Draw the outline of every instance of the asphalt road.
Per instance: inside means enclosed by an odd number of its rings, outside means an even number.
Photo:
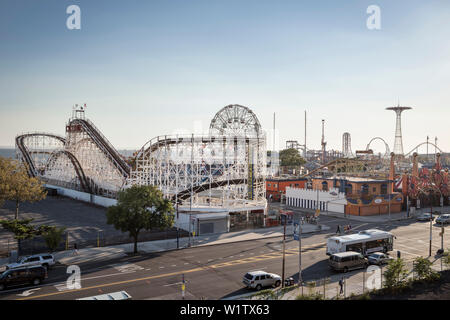
[[[8,289],[0,294],[0,299],[75,299],[124,290],[135,299],[181,299],[181,282],[183,273],[186,281],[185,299],[219,299],[237,296],[250,292],[242,286],[242,277],[248,270],[264,270],[282,275],[282,237],[220,245],[189,248],[173,251],[122,258],[99,263],[84,263],[79,265],[81,272],[81,288],[69,290],[66,283],[69,276],[66,265],[57,265],[49,271],[49,278],[40,286]],[[392,232],[397,237],[394,241],[394,250],[391,254],[395,257],[397,249],[401,251],[402,258],[411,259],[420,256],[428,257],[429,237],[429,222],[406,221],[386,223],[366,223],[353,221],[351,223],[354,231],[376,228]],[[332,228],[321,233],[305,234],[302,239],[302,274],[304,280],[324,278],[334,274],[328,267],[326,253],[326,239],[334,234],[337,224],[347,224],[347,220],[323,216],[320,221]],[[289,237],[286,241],[286,277],[292,276],[297,279],[299,265],[298,242]],[[439,234],[441,228],[433,225],[433,256],[442,243]],[[448,235],[443,248],[450,248],[450,239]],[[356,274],[362,271],[352,271]]]

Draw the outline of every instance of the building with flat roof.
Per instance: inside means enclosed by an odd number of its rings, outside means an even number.
[[[299,178],[295,177],[289,178],[276,177],[274,178],[266,178],[266,198],[270,201],[280,202],[283,197],[286,193],[286,187],[301,188],[305,188],[308,180],[307,178]]]

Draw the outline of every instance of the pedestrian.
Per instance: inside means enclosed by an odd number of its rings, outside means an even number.
[[[340,234],[341,233],[340,226],[341,225],[337,225],[337,227],[336,234]]]
[[[339,280],[340,292],[339,294],[343,294],[343,287],[344,283],[344,279],[343,277]]]
[[[75,242],[73,246],[74,249],[73,254],[74,256],[79,254],[78,253],[77,245]]]

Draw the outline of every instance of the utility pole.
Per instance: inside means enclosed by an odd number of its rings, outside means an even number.
[[[302,225],[303,223],[302,218],[300,213],[299,216],[299,286],[302,286],[302,261],[301,257],[302,249],[302,241],[301,243],[302,237]]]
[[[179,249],[179,215],[178,206],[178,202],[176,203],[177,223],[177,249]]]
[[[304,130],[305,128],[304,141],[304,158],[306,162],[307,159],[307,148],[306,144],[307,130],[307,124],[306,109],[305,111],[305,120],[304,118],[305,123],[305,127]]]
[[[285,286],[285,247],[286,229],[286,221],[287,219],[286,214],[283,214],[284,218],[284,225],[283,242],[283,252],[282,269],[282,288],[286,287]]]
[[[431,196],[430,202],[430,206],[431,210],[430,215],[430,234],[429,251],[429,255],[431,258],[432,242],[432,229],[433,215],[432,200],[433,200]]]

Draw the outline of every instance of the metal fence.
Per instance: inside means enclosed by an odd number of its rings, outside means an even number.
[[[79,238],[75,232],[68,231],[62,236],[58,246],[55,251],[73,250],[75,243],[78,249],[86,248],[110,246],[124,244],[134,243],[134,240],[128,236],[128,233],[116,234],[110,234],[100,231],[87,237]],[[139,234],[138,241],[141,242],[174,239],[175,242],[177,238],[177,233],[179,238],[185,238],[189,236],[188,232],[181,229],[177,232],[176,228],[163,231],[143,231]],[[43,237],[39,236],[32,239],[25,240],[21,240],[20,245],[20,255],[28,255],[49,252],[49,249]],[[10,252],[18,249],[18,241],[12,238],[2,240],[0,247],[0,256],[8,257]]]
[[[383,288],[385,281],[385,277],[386,265],[378,267],[370,267],[362,272],[337,273],[325,278],[307,281],[303,282],[302,286],[296,285],[282,289],[278,289],[270,292],[269,291],[253,295],[250,299],[269,299],[284,300],[311,299],[315,297],[319,299],[332,300],[343,299],[364,294],[374,289],[378,289]],[[442,261],[442,256],[432,260],[432,269],[435,271],[443,271],[450,270]],[[417,280],[417,275],[414,271],[414,260],[404,260],[408,271],[407,279]]]

